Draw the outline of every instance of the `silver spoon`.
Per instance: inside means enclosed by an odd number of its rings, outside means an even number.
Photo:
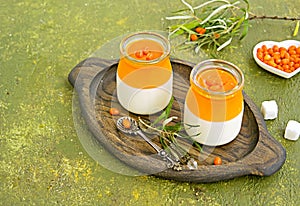
[[[121,131],[128,134],[138,135],[140,136],[157,151],[157,153],[161,158],[167,162],[167,167],[169,168],[173,168],[175,165],[179,165],[180,162],[177,160],[173,160],[170,156],[165,150],[161,148],[153,142],[146,136],[145,135],[138,126],[138,123],[133,118],[129,117],[122,117],[117,120],[117,128]],[[125,127],[123,123],[124,120],[128,120],[130,123],[130,127]]]

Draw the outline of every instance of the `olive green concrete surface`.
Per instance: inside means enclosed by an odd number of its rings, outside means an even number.
[[[67,75],[75,65],[92,54],[110,40],[126,33],[144,30],[165,30],[169,23],[163,18],[183,7],[180,0],[113,0],[92,0],[88,1],[76,0],[69,1],[51,0],[0,1],[0,6],[0,145],[0,205],[300,205],[300,158],[299,153],[300,141],[293,142],[283,139],[283,133],[289,119],[300,121],[299,96],[300,74],[290,79],[283,79],[265,71],[258,67],[252,56],[252,49],[256,43],[265,40],[281,41],[287,39],[300,40],[300,33],[295,37],[291,36],[297,22],[276,20],[253,20],[247,36],[243,41],[233,41],[234,49],[227,48],[218,53],[216,57],[230,61],[240,67],[245,75],[245,91],[259,107],[263,100],[275,99],[279,107],[278,119],[266,122],[269,133],[287,149],[287,161],[278,172],[269,177],[246,176],[227,181],[205,184],[184,183],[160,179],[150,176],[127,176],[110,171],[93,159],[85,150],[79,140],[73,118],[73,89],[67,80]],[[300,4],[293,0],[282,1],[276,0],[250,0],[251,11],[258,15],[299,16]],[[188,50],[174,54],[179,57],[196,62],[205,58]],[[202,2],[193,0],[195,4]]]

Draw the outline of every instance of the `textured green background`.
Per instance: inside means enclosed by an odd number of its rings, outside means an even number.
[[[0,205],[300,205],[300,199],[300,165],[300,141],[294,142],[283,139],[283,133],[288,120],[293,119],[300,121],[299,97],[300,74],[288,80],[272,75],[258,67],[251,56],[253,46],[259,41],[268,40],[300,39],[300,35],[292,37],[295,21],[252,20],[248,36],[242,42],[234,42],[235,49],[226,49],[218,54],[218,58],[228,60],[239,66],[245,73],[245,90],[258,106],[263,100],[275,99],[279,107],[279,117],[275,120],[267,122],[268,131],[287,149],[287,160],[280,171],[269,177],[248,176],[211,184],[200,184],[182,183],[160,179],[150,176],[133,177],[120,175],[110,171],[100,165],[86,153],[79,140],[73,123],[72,108],[73,89],[67,81],[67,75],[76,64],[90,55],[108,41],[125,33],[146,30],[165,30],[168,24],[164,17],[183,7],[179,0],[138,0],[92,0],[88,1],[76,0],[69,1],[53,0],[44,0],[8,1],[0,0],[0,152]],[[250,0],[251,11],[259,15],[266,14],[270,15],[299,16],[300,4],[293,0],[282,1],[276,0]],[[179,57],[195,61],[201,61],[200,57],[187,50]]]

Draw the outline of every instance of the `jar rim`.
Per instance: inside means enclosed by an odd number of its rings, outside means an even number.
[[[120,44],[120,51],[122,56],[134,62],[144,64],[154,64],[159,62],[163,60],[169,56],[170,54],[171,48],[170,43],[167,38],[160,34],[154,32],[150,32],[144,31],[146,32],[139,32],[130,34],[123,38]],[[128,54],[126,50],[126,46],[130,43],[134,41],[137,41],[137,39],[148,39],[155,40],[155,39],[159,40],[158,43],[164,48],[163,53],[161,56],[155,59],[149,60],[142,60],[134,58],[129,55]]]
[[[244,85],[244,75],[242,71],[237,66],[230,62],[224,60],[216,59],[209,59],[201,62],[194,66],[190,74],[190,79],[191,83],[195,85],[197,87],[210,95],[219,96],[226,96],[231,95],[240,90],[241,90]],[[196,79],[197,75],[202,72],[208,70],[212,69],[216,69],[218,68],[222,69],[228,72],[235,77],[237,81],[237,85],[233,88],[227,91],[214,91],[210,90],[205,87],[201,86]]]

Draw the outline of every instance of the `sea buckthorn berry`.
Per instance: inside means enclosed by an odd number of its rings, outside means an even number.
[[[135,52],[135,57],[140,58],[144,57],[143,56],[143,51],[141,50],[139,50]]]
[[[264,45],[263,44],[262,49],[264,52],[267,51],[267,47],[268,46]]]
[[[293,55],[297,54],[296,50],[289,50],[289,54],[292,55]]]
[[[202,35],[205,34],[206,30],[206,29],[201,27],[197,27],[195,30],[198,34]]]
[[[112,115],[119,115],[120,113],[120,111],[116,108],[110,108],[109,113]]]
[[[273,55],[274,59],[280,59],[280,52],[275,52]]]
[[[149,53],[149,48],[147,47],[143,50],[143,54],[146,55]]]
[[[198,27],[194,30],[198,33],[202,30],[202,27]]]
[[[293,45],[289,47],[288,50],[295,50],[296,48],[297,47]]]
[[[259,52],[258,54],[257,52],[257,58],[261,60],[262,62],[263,60],[263,53]]]
[[[276,64],[280,64],[281,63],[281,59],[279,58],[274,60],[276,61],[275,62]]]
[[[190,40],[193,41],[197,41],[198,40],[198,36],[195,34],[191,34],[190,36]]]
[[[257,53],[263,53],[263,49],[262,48],[258,48],[257,51]]]
[[[286,59],[282,59],[282,63],[285,65],[289,63],[290,62],[289,59],[285,58]]]
[[[146,60],[153,60],[154,58],[154,57],[153,53],[149,52],[146,56]]]
[[[277,68],[277,64],[275,62],[271,60],[271,62],[270,60],[268,64],[273,67]]]
[[[218,156],[214,158],[214,165],[221,165],[222,163],[222,159]]]
[[[291,61],[293,58],[294,62],[297,58],[297,55],[291,55],[290,57]]]
[[[274,52],[273,53],[273,49],[269,48],[267,51],[270,56],[273,56]]]
[[[209,87],[209,90],[214,91],[221,91],[222,90],[222,86],[217,84],[215,85],[213,85]]]
[[[287,64],[283,65],[284,72],[285,71],[289,70],[289,68],[290,68],[288,64]]]
[[[286,57],[285,56],[286,51],[284,50],[280,50],[280,57],[282,58]]]
[[[205,34],[206,33],[206,29],[204,27],[200,33],[201,34]]]
[[[130,120],[126,119],[125,118],[122,122],[123,127],[127,129],[131,128],[131,124]]]
[[[289,59],[290,57],[290,55],[287,51],[284,56],[284,58],[285,58]]]
[[[279,51],[286,51],[287,49],[283,47],[281,47],[280,46]]]
[[[276,45],[275,44],[272,48],[274,52],[279,52],[279,47]]]
[[[267,53],[264,57],[264,61],[270,61],[271,60],[271,56],[268,54]]]
[[[215,39],[216,39],[220,38],[220,34],[219,33],[215,33],[213,34]]]

